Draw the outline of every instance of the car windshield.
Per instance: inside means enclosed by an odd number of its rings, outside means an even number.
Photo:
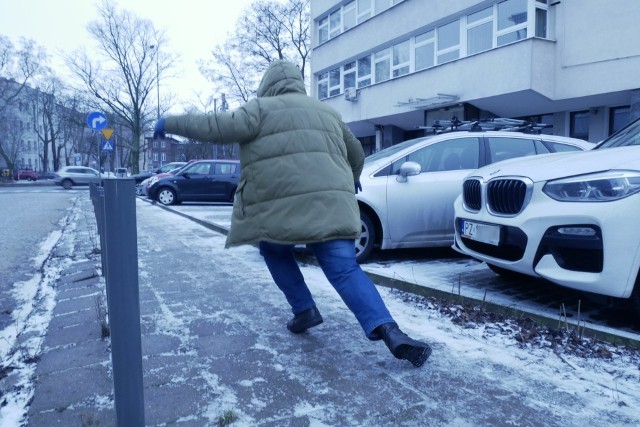
[[[365,158],[365,164],[369,162],[375,161],[386,158],[408,147],[424,141],[432,137],[423,137],[415,139],[408,140],[392,146],[371,154]]]
[[[596,149],[602,149],[607,148],[627,146],[640,145],[640,118],[620,130],[609,137],[593,148]]]

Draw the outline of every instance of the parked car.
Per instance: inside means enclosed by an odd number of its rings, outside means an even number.
[[[362,263],[367,259],[374,248],[383,249],[430,247],[450,247],[454,239],[453,218],[453,202],[460,193],[463,178],[473,169],[508,158],[562,151],[581,151],[590,149],[595,145],[582,140],[558,136],[505,131],[479,131],[473,130],[444,133],[406,141],[382,150],[366,157],[361,179],[363,190],[356,195],[360,209],[362,232],[356,243],[356,259]]]
[[[116,177],[120,178],[124,178],[128,176],[128,173],[127,169],[123,167],[118,167],[120,168],[115,168],[114,172],[115,176]]]
[[[177,204],[186,201],[219,201],[232,202],[239,182],[240,172],[240,163],[236,160],[203,160],[190,163],[173,175],[161,178],[148,188],[148,197],[164,205]]]
[[[55,173],[53,172],[44,172],[40,174],[39,179],[42,180],[53,180],[55,177]]]
[[[36,172],[29,168],[24,168],[22,169],[18,169],[14,171],[14,174],[13,179],[17,181],[22,180],[34,181],[38,180],[40,176],[38,172]]]
[[[455,203],[455,250],[486,262],[491,269],[499,274],[508,275],[524,274],[543,278],[560,285],[598,294],[621,298],[631,297],[640,314],[640,228],[635,226],[640,200],[640,119],[629,125],[599,144],[592,151],[572,154],[551,154],[534,158],[510,160],[479,169],[465,178],[460,196]]]
[[[99,171],[90,167],[78,166],[66,166],[61,168],[55,173],[56,175],[53,180],[55,184],[59,185],[66,189],[72,188],[72,186],[87,185],[94,183],[99,184],[102,178]]]
[[[148,196],[148,190],[151,185],[161,178],[172,175],[188,165],[191,161],[166,172],[154,174],[148,178],[144,179],[140,184],[136,184],[136,195],[144,196]]]
[[[168,172],[178,167],[186,164],[186,162],[170,162],[158,168],[146,171],[143,171],[137,174],[132,175],[131,178],[134,178],[136,184],[137,184],[150,177],[155,174]]]

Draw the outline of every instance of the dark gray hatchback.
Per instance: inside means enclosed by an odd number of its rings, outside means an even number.
[[[240,163],[236,160],[200,160],[192,163],[182,169],[176,174],[159,179],[148,190],[148,197],[164,205],[178,204],[182,202],[195,201],[210,201],[232,202],[239,182],[240,174]]]

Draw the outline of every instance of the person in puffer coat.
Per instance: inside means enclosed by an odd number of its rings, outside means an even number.
[[[361,145],[335,110],[306,95],[303,77],[295,65],[286,61],[277,61],[270,64],[261,81],[256,97],[235,111],[210,114],[190,114],[160,118],[153,137],[164,137],[165,133],[176,134],[206,142],[240,143],[241,178],[235,196],[231,223],[225,247],[257,243],[275,283],[284,294],[292,309],[293,317],[286,326],[293,333],[301,333],[322,323],[323,319],[306,284],[294,256],[293,248],[297,244],[306,244],[313,252],[327,278],[353,313],[370,340],[383,340],[396,358],[407,360],[416,366],[421,366],[431,354],[430,346],[410,338],[399,329],[369,277],[363,272],[355,258],[355,240],[361,232],[359,210],[354,192],[358,188],[365,155]]]

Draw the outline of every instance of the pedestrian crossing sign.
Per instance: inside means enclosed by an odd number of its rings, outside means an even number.
[[[105,151],[111,151],[113,150],[113,146],[111,142],[108,140],[106,140],[102,142],[102,150]]]

